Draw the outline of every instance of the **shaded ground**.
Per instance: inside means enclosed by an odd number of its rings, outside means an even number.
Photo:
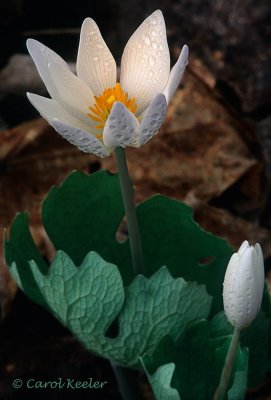
[[[111,398],[117,400],[121,398],[109,363],[105,360],[94,356],[82,348],[60,324],[49,313],[27,300],[22,293],[18,293],[13,303],[11,311],[5,320],[1,330],[0,344],[1,368],[0,398],[5,400],[12,399],[53,399],[106,399]],[[27,384],[32,388],[35,382],[57,381],[61,377],[64,383],[68,378],[77,382],[91,379],[100,383],[106,382],[102,389],[44,389],[26,388]],[[24,383],[22,388],[13,388],[13,382],[19,379]],[[70,385],[74,385],[72,380]]]

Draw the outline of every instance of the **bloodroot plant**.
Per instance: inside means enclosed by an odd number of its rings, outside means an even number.
[[[145,19],[128,41],[122,56],[120,79],[117,83],[116,64],[95,22],[89,17],[83,22],[76,66],[77,75],[73,74],[64,60],[50,49],[33,39],[28,40],[27,46],[51,98],[47,98],[28,93],[29,100],[56,131],[82,151],[106,158],[114,150],[119,174],[114,175],[102,170],[89,176],[79,172],[72,172],[59,187],[53,187],[42,204],[42,220],[45,229],[57,252],[50,266],[42,257],[31,236],[26,212],[17,215],[5,240],[5,257],[11,274],[19,286],[29,298],[47,309],[89,350],[102,357],[109,359],[117,376],[123,398],[129,400],[142,398],[128,379],[126,372],[128,368],[144,370],[157,400],[202,400],[219,399],[242,400],[245,396],[246,388],[259,382],[270,368],[270,300],[266,290],[263,297],[264,283],[263,257],[260,246],[250,247],[246,241],[235,255],[225,240],[203,231],[193,219],[192,210],[181,202],[159,195],[154,196],[135,206],[133,196],[133,188],[126,163],[125,146],[141,147],[157,133],[165,118],[168,104],[180,82],[188,62],[188,47],[184,46],[176,63],[171,70],[164,18],[159,9]],[[116,239],[116,233],[125,215],[127,221],[128,238],[121,242]],[[118,328],[115,335],[110,334],[112,325]],[[222,292],[225,272],[223,299]]]

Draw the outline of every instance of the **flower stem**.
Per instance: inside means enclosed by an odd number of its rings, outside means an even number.
[[[144,273],[144,264],[141,240],[138,223],[135,206],[133,195],[133,189],[127,166],[126,158],[124,149],[120,147],[116,147],[115,153],[119,175],[121,190],[124,203],[125,211],[127,220],[129,240],[134,271],[135,275],[142,274]]]
[[[215,400],[223,400],[227,399],[227,392],[229,384],[235,359],[236,353],[238,348],[240,336],[240,331],[238,328],[234,328],[234,330],[231,341],[226,358],[222,372],[219,385],[215,396]]]
[[[141,400],[142,396],[136,382],[135,377],[133,373],[134,371],[128,369],[111,360],[110,362],[116,378],[121,396],[123,400]]]

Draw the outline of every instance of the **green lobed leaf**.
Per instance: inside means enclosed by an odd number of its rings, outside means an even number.
[[[213,295],[212,312],[215,313],[222,308],[222,298],[221,294],[225,271],[232,251],[224,240],[204,231],[193,219],[193,212],[191,208],[179,201],[158,195],[147,200],[138,206],[138,212],[141,230],[143,238],[143,250],[149,273],[153,272],[159,265],[166,265],[173,276],[181,276],[187,281],[195,281],[206,286],[209,294]]]
[[[210,309],[211,299],[203,286],[199,286],[194,283],[187,283],[181,278],[173,279],[165,266],[148,279],[140,275],[136,277],[129,287],[124,289],[121,277],[117,267],[105,261],[97,254],[93,252],[89,253],[80,267],[75,267],[70,257],[60,250],[56,256],[47,275],[43,275],[39,270],[34,261],[30,262],[31,270],[38,285],[51,310],[60,321],[71,330],[82,343],[89,349],[107,358],[111,358],[124,365],[136,367],[140,356],[148,351],[153,351],[162,337],[167,333],[176,341],[188,325],[198,319],[207,317]],[[113,338],[106,336],[108,329],[118,315],[119,331],[117,337]]]
[[[42,221],[49,237],[57,250],[62,250],[68,254],[77,266],[79,265],[90,251],[95,251],[105,259],[119,266],[124,265],[123,277],[126,281],[126,275],[133,278],[133,271],[130,254],[129,243],[119,243],[116,239],[116,234],[124,215],[124,209],[118,176],[103,170],[95,173],[89,176],[81,172],[76,171],[71,173],[59,187],[53,187],[44,201],[42,207]]]
[[[27,213],[21,213],[17,214],[10,229],[9,238],[8,240],[5,236],[5,241],[4,246],[6,263],[10,266],[10,272],[21,289],[27,294],[30,299],[47,308],[47,305],[42,294],[33,277],[32,271],[29,269],[28,261],[32,259],[36,261],[39,270],[44,273],[48,270],[48,266],[44,259],[41,256],[33,240],[29,229]]]
[[[149,374],[147,370],[145,370],[154,393],[156,400],[182,400],[177,390],[171,387],[172,376],[174,372],[175,368],[175,364],[171,363],[167,364],[161,366],[155,371],[153,375]]]
[[[191,326],[187,329],[184,336],[175,344],[169,337],[164,337],[152,354],[145,354],[141,357],[141,361],[145,369],[151,385],[156,396],[156,400],[165,400],[168,387],[170,391],[176,389],[179,396],[175,399],[189,400],[193,399],[202,400],[207,400],[212,399],[218,386],[222,368],[228,349],[230,338],[224,337],[213,339],[211,324],[207,321],[199,321]],[[247,349],[243,350],[239,349],[235,366],[234,375],[229,392],[229,399],[234,400],[241,400],[244,396],[246,385],[246,378],[248,355]],[[164,394],[161,388],[165,390]]]
[[[35,261],[30,261],[30,267],[36,282],[54,315],[77,336],[78,339],[89,348],[97,353],[101,354],[104,345],[106,341],[105,334],[111,323],[117,316],[123,304],[124,298],[124,293],[122,280],[117,267],[105,261],[96,253],[92,252],[87,255],[79,268],[75,266],[72,260],[62,251],[58,251],[50,267],[47,275],[42,274],[37,267]]]
[[[48,234],[57,249],[61,249],[69,255],[77,265],[81,263],[86,254],[90,251],[96,251],[106,260],[118,265],[125,283],[129,283],[134,279],[128,240],[120,244],[116,239],[116,232],[124,215],[120,188],[117,175],[111,175],[105,171],[100,171],[89,176],[79,172],[73,172],[60,187],[53,187],[43,205],[43,223]],[[145,260],[146,276],[150,276],[162,266],[166,265],[174,277],[182,277],[188,281],[196,281],[207,286],[208,292],[215,298],[212,305],[214,313],[223,308],[221,293],[223,280],[226,267],[232,252],[226,241],[202,230],[193,219],[192,209],[178,201],[158,195],[147,200],[138,206],[137,210]]]
[[[187,283],[181,278],[173,279],[166,267],[161,267],[151,278],[146,278],[141,275],[137,276],[125,291],[125,306],[119,316],[119,337],[112,340],[113,350],[112,354],[114,355],[114,348],[121,348],[123,360],[131,360],[130,365],[147,351],[150,352],[154,350],[158,343],[165,334],[170,335],[176,341],[182,334],[187,326],[198,319],[205,318],[209,315],[211,304],[211,298],[207,293],[205,288],[194,283]]]
[[[76,265],[80,264],[89,251],[96,251],[106,260],[118,266],[125,284],[129,283],[134,279],[128,240],[120,244],[116,239],[116,233],[124,214],[120,188],[117,175],[111,175],[105,171],[100,171],[88,176],[80,172],[74,172],[70,174],[61,186],[52,189],[42,205],[43,222],[46,230],[56,249],[61,249],[69,255]],[[167,265],[170,272],[174,277],[182,277],[188,281],[194,281],[206,285],[208,291],[213,297],[212,310],[213,314],[222,308],[222,298],[221,293],[224,274],[228,261],[232,251],[224,240],[202,230],[193,219],[191,209],[181,202],[157,195],[147,200],[138,206],[137,210],[142,239],[146,270],[146,276],[150,276],[163,265]],[[18,270],[27,270],[26,264],[37,251],[29,234],[25,235],[27,230],[19,216],[12,226],[13,233],[4,245],[8,253],[7,262],[11,266],[10,259],[15,260]],[[23,286],[28,288],[28,278],[20,273]],[[44,261],[36,260],[39,268],[43,268]],[[41,302],[38,295],[36,302]],[[25,239],[20,238],[24,235]]]
[[[215,374],[213,368],[215,360],[214,344],[210,335],[211,330],[208,321],[201,321],[194,324],[188,328],[183,336],[175,345],[169,337],[163,338],[159,345],[152,354],[145,354],[142,358],[144,368],[148,371],[148,375],[153,375],[159,366],[172,363],[176,366],[171,383],[171,387],[176,389],[181,399],[186,400],[194,399],[201,400],[205,400],[213,398],[214,392],[218,382],[214,378]],[[158,384],[150,380],[151,384]],[[162,397],[158,397],[157,400],[162,400]],[[153,388],[154,392],[157,389]]]

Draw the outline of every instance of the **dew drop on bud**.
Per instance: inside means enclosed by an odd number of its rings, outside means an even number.
[[[150,67],[154,67],[154,66],[156,63],[155,58],[152,56],[150,56],[148,60],[149,64]]]
[[[149,36],[147,34],[144,39],[145,44],[148,46],[150,46],[151,42],[151,40]]]

